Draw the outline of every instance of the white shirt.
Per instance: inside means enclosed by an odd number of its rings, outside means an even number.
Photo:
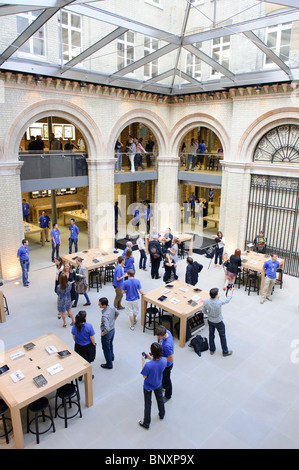
[[[141,249],[145,250],[145,246],[143,238],[138,238],[137,241],[137,245],[139,250],[143,250]]]

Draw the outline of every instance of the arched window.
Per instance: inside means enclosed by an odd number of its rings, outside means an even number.
[[[253,161],[265,161],[273,163],[282,162],[299,163],[299,126],[289,124],[291,125],[281,125],[267,132],[258,143],[253,156]]]

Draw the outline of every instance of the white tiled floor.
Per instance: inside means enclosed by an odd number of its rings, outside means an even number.
[[[166,415],[163,421],[159,420],[155,401],[153,401],[151,430],[147,431],[138,426],[137,420],[143,417],[143,401],[141,369],[141,352],[149,350],[150,344],[156,338],[149,332],[143,333],[139,322],[135,331],[130,331],[127,315],[122,310],[116,325],[115,348],[116,360],[112,371],[100,368],[103,358],[100,342],[99,326],[101,313],[97,305],[98,297],[107,296],[112,304],[114,297],[114,291],[110,283],[97,293],[95,289],[90,293],[92,304],[88,309],[88,321],[92,323],[97,333],[97,358],[93,365],[94,381],[94,406],[86,408],[82,399],[83,417],[71,420],[66,430],[60,418],[56,418],[56,433],[49,432],[41,437],[41,442],[37,447],[34,434],[24,434],[26,448],[65,448],[138,449],[285,448],[299,448],[299,365],[291,361],[292,348],[291,343],[299,336],[298,325],[298,279],[285,276],[283,289],[276,288],[272,301],[260,306],[257,294],[246,295],[244,288],[236,289],[231,303],[223,307],[228,343],[233,352],[232,357],[222,358],[219,341],[217,353],[212,357],[207,351],[199,358],[189,346],[181,349],[175,337],[175,364],[172,375],[173,387],[173,397],[166,405]],[[13,282],[5,283],[3,290],[8,300],[10,312],[6,322],[0,325],[0,338],[4,340],[6,349],[25,342],[51,331],[72,347],[71,326],[64,330],[57,318],[54,285],[55,267],[50,261],[50,247],[31,243],[31,282],[29,290]],[[208,290],[212,287],[223,288],[223,271],[212,266],[208,270],[209,260],[199,255],[194,255],[204,266],[199,283],[201,288]],[[145,292],[158,286],[160,281],[150,279],[150,272],[139,271],[137,266],[137,275]],[[180,260],[178,268],[179,278],[184,280],[186,261]],[[15,446],[12,434],[11,443],[7,447],[4,438],[0,438],[0,449]],[[86,248],[87,238],[82,232],[80,249]],[[74,313],[83,308],[82,298]],[[208,337],[207,325],[201,334]],[[139,253],[134,251],[135,260],[139,261]]]

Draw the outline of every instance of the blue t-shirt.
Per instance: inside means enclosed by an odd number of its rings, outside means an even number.
[[[124,271],[125,272],[126,272],[130,269],[134,270],[135,272],[134,263],[134,257],[128,257],[130,258],[125,258]]]
[[[70,238],[73,239],[78,239],[79,229],[76,225],[70,225],[69,228],[70,234]]]
[[[123,291],[126,291],[126,300],[129,301],[134,301],[139,299],[139,294],[138,290],[141,289],[141,285],[139,280],[138,280],[134,278],[124,281],[123,286]]]
[[[273,262],[270,260],[269,260],[264,263],[263,267],[265,270],[265,274],[268,278],[272,279],[276,279],[276,271],[279,267],[280,265],[278,261],[277,260]]]
[[[159,340],[162,347],[162,353],[163,357],[167,357],[174,354],[174,344],[173,337],[169,330],[167,330],[168,336],[167,338]],[[174,363],[172,362],[167,362],[167,367],[172,365]]]
[[[167,365],[167,361],[165,357],[163,357],[159,360],[153,360],[146,362],[141,372],[142,375],[146,377],[144,381],[144,388],[149,391],[155,390],[161,386],[162,382],[163,372]]]
[[[26,204],[22,204],[23,213],[24,217],[25,215],[29,215],[29,207],[30,207],[28,203],[24,203]]]
[[[118,277],[122,277],[123,275],[123,268],[119,263],[115,268],[113,282],[113,286],[120,287],[123,285],[124,281],[124,279],[122,279],[118,281],[117,278]]]
[[[198,145],[198,153],[200,154],[204,154],[206,150],[206,145],[201,143]]]
[[[51,238],[55,238],[54,239],[56,244],[59,244],[60,242],[60,231],[57,229],[53,229],[51,232]],[[52,240],[52,244],[54,244],[53,241],[53,239]]]
[[[90,343],[91,342],[90,337],[95,335],[95,332],[92,325],[89,323],[85,323],[83,324],[82,324],[80,333],[78,333],[76,325],[74,324],[71,331],[72,335],[75,335],[75,342],[80,345],[84,346]]]
[[[43,216],[42,214],[39,218],[40,227],[43,228],[49,227],[48,226],[50,221],[50,217],[47,215]]]
[[[20,261],[30,260],[29,259],[29,246],[22,246],[18,249],[17,256],[20,257]]]

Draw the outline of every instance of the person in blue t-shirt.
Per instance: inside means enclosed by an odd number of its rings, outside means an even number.
[[[50,241],[48,238],[50,225],[50,218],[46,213],[45,211],[42,211],[42,215],[40,216],[38,221],[40,228],[42,228],[43,229],[45,234],[45,238],[47,242],[51,242]],[[41,236],[41,240],[42,242],[42,238]]]
[[[154,392],[158,407],[160,419],[163,419],[165,415],[165,409],[162,391],[162,382],[163,372],[167,365],[167,359],[162,356],[162,346],[156,342],[151,344],[151,353],[152,357],[146,353],[142,353],[142,369],[141,373],[144,378],[143,393],[144,391],[144,419],[137,421],[139,425],[149,430],[151,419],[152,390]],[[146,358],[150,361],[145,363]]]
[[[125,254],[124,272],[127,273],[128,270],[130,269],[135,271],[134,261],[134,257],[132,255],[132,250],[128,249]]]
[[[20,262],[22,271],[22,280],[24,287],[29,287],[28,275],[29,271],[30,264],[29,259],[29,243],[27,239],[23,239],[22,242],[22,246],[18,249],[17,256]]]
[[[95,351],[96,347],[95,338],[95,332],[92,324],[86,322],[86,316],[87,316],[85,311],[79,311],[75,318],[75,322],[72,328],[71,333],[75,342],[75,346],[74,348],[75,352],[85,359],[87,362],[92,363],[95,358]],[[79,378],[80,382],[82,379],[82,375]]]
[[[207,148],[206,147],[204,140],[202,140],[201,143],[198,144],[197,152],[199,156],[199,169],[201,170],[204,161],[204,157],[201,156],[205,154]]]
[[[73,218],[71,218],[69,228],[70,233],[69,242],[69,254],[73,253],[72,252],[72,246],[74,242],[75,253],[76,252],[78,252],[78,241],[79,229],[75,223],[75,219]]]
[[[214,196],[214,190],[211,188],[209,192],[209,201],[212,202],[213,202]]]
[[[55,262],[54,258],[56,257],[57,259],[59,256],[59,248],[61,244],[61,234],[58,228],[58,224],[57,223],[53,223],[53,228],[51,232],[52,250],[51,258],[52,262]],[[56,256],[53,255],[56,253]]]
[[[165,390],[165,394],[164,401],[167,402],[171,398],[172,394],[172,384],[170,376],[171,376],[171,372],[173,367],[174,353],[174,342],[173,337],[170,331],[166,329],[163,325],[159,325],[156,330],[156,334],[159,341],[162,347],[162,356],[167,359],[167,365],[163,373],[162,386]]]
[[[271,255],[270,253],[270,260],[266,261],[263,266],[263,268],[265,275],[265,280],[261,298],[260,303],[263,304],[265,300],[266,299],[270,301],[272,301],[271,297],[270,297],[274,286],[276,281],[276,272],[279,267],[280,267],[280,263],[277,260],[277,254],[272,253]]]
[[[123,296],[123,289],[124,278],[127,278],[127,273],[124,273],[124,267],[125,259],[122,255],[118,257],[118,262],[116,266],[114,271],[113,284],[115,291],[114,307],[118,310],[121,310],[125,308],[121,304],[121,303]]]
[[[123,292],[126,293],[126,310],[130,320],[130,330],[134,330],[137,320],[137,316],[139,311],[139,307],[138,303],[139,299],[139,294],[144,294],[141,287],[140,281],[134,278],[135,272],[131,269],[127,271],[128,278],[123,284]]]
[[[27,222],[28,224],[29,220],[29,211],[30,207],[28,203],[27,204],[26,199],[22,199],[22,206],[23,216],[23,220]]]

